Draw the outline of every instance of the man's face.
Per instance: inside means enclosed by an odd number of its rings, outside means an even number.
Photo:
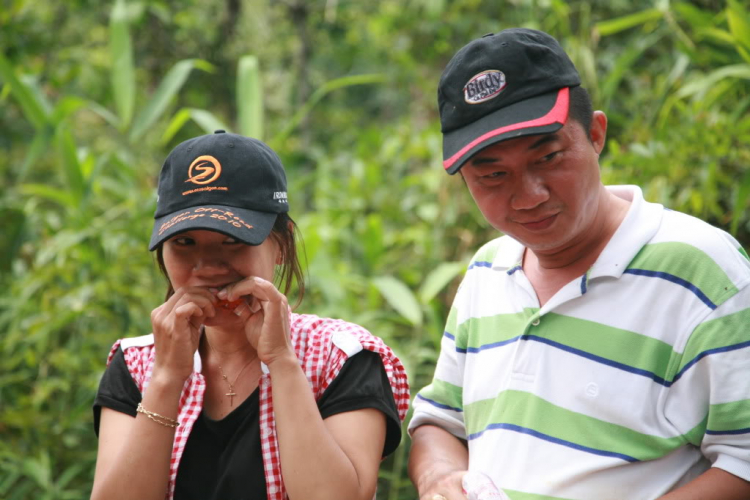
[[[522,137],[501,142],[488,147],[474,155],[460,170],[479,209],[492,226],[519,241],[536,253],[554,253],[586,239],[595,219],[601,194],[598,155],[604,144],[606,129],[606,118],[602,112],[596,112],[592,121],[590,141],[579,122],[570,120],[556,133]]]

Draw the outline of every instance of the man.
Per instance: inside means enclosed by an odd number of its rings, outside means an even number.
[[[750,296],[750,262],[735,238],[695,218],[646,202],[637,186],[602,186],[597,159],[605,144],[607,116],[594,111],[573,64],[553,37],[535,30],[510,29],[472,41],[455,55],[443,72],[438,91],[444,146],[444,166],[449,174],[459,173],[487,221],[505,235],[484,245],[472,259],[448,318],[433,382],[417,395],[409,431],[413,440],[409,470],[422,500],[464,500],[460,481],[467,469],[485,474],[513,500],[568,499],[750,499]]]

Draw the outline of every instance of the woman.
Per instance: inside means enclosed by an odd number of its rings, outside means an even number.
[[[302,275],[295,249],[295,226],[288,214],[285,172],[275,152],[258,140],[219,131],[183,142],[169,154],[160,173],[155,224],[150,244],[169,283],[168,299],[151,313],[152,335],[118,341],[112,349],[94,406],[99,445],[92,499],[274,499],[373,499],[379,463],[400,442],[400,426],[408,406],[408,387],[403,366],[383,342],[358,326],[342,321],[292,313],[285,298],[294,277],[301,286]],[[272,283],[277,277],[284,294]]]

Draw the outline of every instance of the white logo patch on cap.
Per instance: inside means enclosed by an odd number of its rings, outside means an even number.
[[[288,201],[287,192],[274,192],[273,198],[275,201],[276,199],[278,203],[288,203]]]
[[[494,98],[503,90],[506,85],[506,81],[504,73],[498,70],[486,70],[472,77],[463,88],[465,101],[469,104],[476,104],[484,102]]]

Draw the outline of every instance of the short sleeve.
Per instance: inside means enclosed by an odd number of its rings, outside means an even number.
[[[392,390],[383,364],[378,353],[364,350],[350,357],[344,364],[336,377],[327,388],[318,401],[318,407],[323,419],[341,413],[368,408],[373,408],[382,412],[386,417],[386,438],[383,453],[384,457],[393,452],[399,444],[401,439],[401,427],[398,412]]]
[[[94,417],[94,430],[98,436],[101,411],[103,406],[134,417],[137,415],[136,409],[141,400],[142,396],[128,370],[122,348],[118,348],[102,377],[93,407]]]
[[[746,480],[750,480],[750,387],[747,380],[750,369],[750,286],[746,286],[730,299],[720,305],[693,331],[685,347],[665,408],[668,417],[694,446],[699,446],[703,454],[713,465]]]

